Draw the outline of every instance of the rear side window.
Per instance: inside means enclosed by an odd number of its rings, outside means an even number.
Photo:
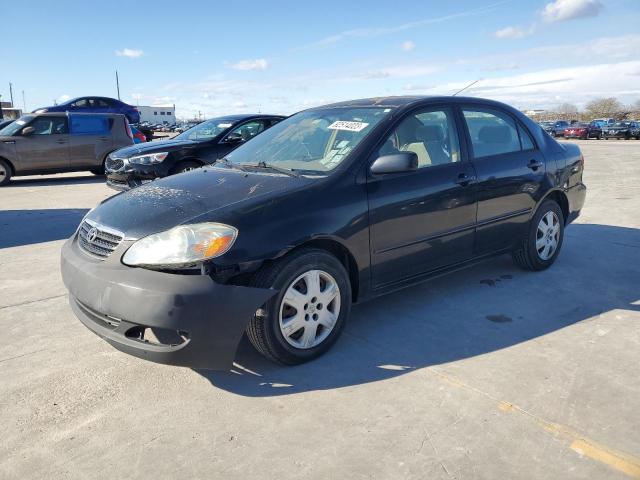
[[[468,128],[472,143],[475,158],[479,158],[508,153],[517,152],[521,150],[520,140],[517,128],[514,119],[505,113],[494,110],[480,110],[464,109],[463,113]]]
[[[526,151],[535,149],[535,146],[531,137],[524,126],[518,123],[517,127],[521,143],[522,150]]]
[[[84,116],[78,116],[70,115],[70,133],[73,135],[102,135],[110,133],[110,123],[108,118],[100,115]]]

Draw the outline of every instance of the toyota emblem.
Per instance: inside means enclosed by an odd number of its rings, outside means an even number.
[[[97,239],[98,235],[98,230],[94,227],[93,227],[88,231],[87,236],[87,241],[91,243],[92,243]]]

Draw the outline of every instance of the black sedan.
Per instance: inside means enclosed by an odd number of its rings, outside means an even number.
[[[638,131],[638,127],[637,122],[628,122],[617,122],[605,128],[603,135],[605,139],[613,138],[629,140],[630,138],[635,137],[637,140],[640,135]]]
[[[158,178],[191,170],[216,161],[248,140],[279,122],[286,117],[273,115],[231,115],[207,120],[171,139],[140,144],[112,152],[105,162],[105,169],[107,176],[107,185],[117,190],[127,190]]]
[[[87,214],[62,251],[62,274],[72,309],[85,326],[122,351],[146,359],[169,364],[217,369],[230,369],[239,342],[245,330],[254,347],[270,359],[286,364],[298,364],[320,356],[336,341],[347,322],[352,305],[500,254],[511,254],[517,266],[534,271],[550,268],[561,251],[565,227],[579,215],[587,192],[582,180],[584,159],[577,144],[559,144],[517,109],[494,101],[460,97],[391,97],[350,101],[311,109],[291,116],[239,148],[214,165],[154,182],[112,197]]]

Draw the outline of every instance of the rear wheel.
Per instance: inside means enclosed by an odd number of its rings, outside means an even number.
[[[3,186],[9,183],[12,175],[12,171],[10,165],[5,161],[1,159],[0,160],[0,186]]]
[[[558,204],[552,200],[547,200],[540,205],[531,221],[525,236],[516,250],[512,253],[514,262],[523,269],[535,271],[544,270],[553,264],[559,253],[563,242],[564,228],[564,216]]]
[[[280,292],[259,309],[247,327],[247,336],[255,348],[266,357],[277,362],[290,365],[304,363],[325,353],[335,342],[343,329],[350,311],[351,301],[351,288],[347,272],[344,267],[334,256],[323,250],[309,248],[295,252],[257,273],[252,283],[254,287],[275,289]]]
[[[201,167],[201,164],[197,162],[193,161],[185,161],[183,162],[179,162],[177,165],[176,164],[172,170],[172,174],[175,174],[182,173],[196,169]]]

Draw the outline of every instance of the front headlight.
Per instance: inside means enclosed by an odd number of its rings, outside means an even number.
[[[146,165],[156,164],[160,163],[168,156],[169,152],[161,152],[157,153],[133,156],[127,160],[131,163]]]
[[[231,226],[218,223],[202,223],[189,225],[180,225],[169,230],[145,237],[134,243],[125,253],[122,260],[124,264],[131,266],[168,267],[182,267],[220,256],[227,252],[233,246],[238,234],[238,230]]]

